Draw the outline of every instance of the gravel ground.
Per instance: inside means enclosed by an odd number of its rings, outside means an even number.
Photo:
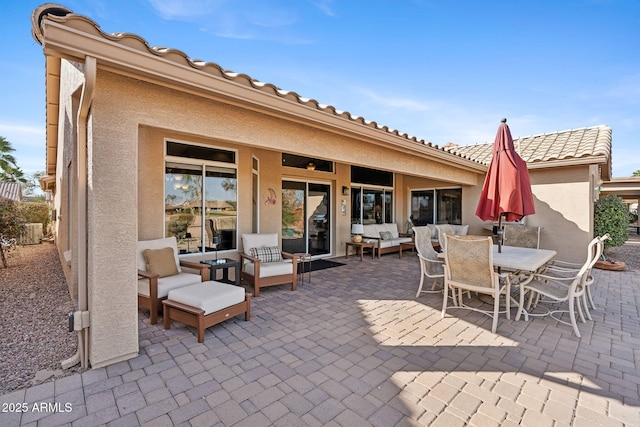
[[[625,245],[613,248],[606,249],[605,252],[606,257],[616,261],[622,261],[626,263],[628,270],[633,270],[635,271],[640,270],[640,236],[634,234],[630,234],[629,238]]]
[[[8,267],[4,269],[0,263],[0,395],[71,373],[79,371],[79,366],[63,372],[59,362],[72,356],[77,351],[77,338],[75,333],[69,333],[67,314],[74,309],[55,246],[51,244],[45,243],[40,245],[20,246],[8,256]]]
[[[79,365],[65,371],[61,370],[60,362],[72,356],[77,348],[77,338],[75,333],[69,333],[67,315],[74,308],[55,247],[50,244],[18,247],[8,261],[9,266],[5,269],[0,264],[0,395],[35,384],[80,371]],[[626,262],[629,270],[640,270],[640,236],[632,235],[625,246],[608,249],[605,254],[612,259]]]

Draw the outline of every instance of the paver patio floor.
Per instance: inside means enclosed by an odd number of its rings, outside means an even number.
[[[140,355],[132,360],[70,376],[0,397],[4,409],[8,403],[56,402],[62,410],[51,412],[0,413],[0,425],[70,425],[301,426],[370,426],[422,425],[439,426],[636,426],[640,425],[640,303],[640,271],[612,272],[595,270],[594,298],[599,309],[592,311],[593,320],[579,326],[583,338],[575,338],[570,327],[549,318],[534,318],[530,322],[499,319],[497,334],[490,333],[491,318],[465,310],[450,311],[445,319],[440,319],[441,294],[415,297],[420,271],[416,254],[405,253],[402,259],[392,253],[375,260],[350,257],[345,266],[318,271],[294,293],[284,286],[267,288],[253,301],[251,322],[244,322],[242,315],[207,330],[204,344],[198,344],[193,329],[177,325],[165,332],[161,323],[151,326],[145,313],[139,313]]]

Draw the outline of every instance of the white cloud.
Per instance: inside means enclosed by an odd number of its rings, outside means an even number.
[[[311,5],[312,4],[322,11],[325,15],[332,17],[336,15],[330,5],[334,2],[331,0],[318,0],[316,1],[311,1]]]
[[[14,125],[4,123],[0,123],[0,135],[6,136],[5,138],[9,139],[6,135],[12,134],[13,135],[27,135],[44,137],[45,133],[44,126],[40,126]]]
[[[152,7],[162,18],[170,20],[199,20],[203,17],[210,14],[219,6],[225,2],[225,0],[147,0]]]

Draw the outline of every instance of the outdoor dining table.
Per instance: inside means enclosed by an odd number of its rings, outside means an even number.
[[[524,308],[524,286],[533,279],[533,274],[556,255],[555,250],[528,248],[502,245],[501,253],[498,249],[498,245],[493,245],[493,265],[497,270],[505,269],[522,272],[525,276],[519,283],[520,295],[518,303],[518,312],[516,316],[516,320],[520,319],[520,315],[524,314],[525,320],[528,320],[528,314]],[[439,253],[438,258],[445,258],[444,253]]]

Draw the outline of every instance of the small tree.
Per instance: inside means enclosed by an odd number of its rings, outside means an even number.
[[[17,202],[7,199],[0,199],[0,257],[5,268],[7,267],[6,250],[10,250],[11,246],[6,246],[4,243],[11,239],[17,239],[26,231],[24,226],[25,222],[20,213]]]
[[[628,235],[629,213],[627,208],[620,197],[613,195],[608,195],[595,202],[594,211],[594,235],[601,236],[608,232],[610,240],[605,241],[605,247],[615,247],[623,245],[628,240]]]

